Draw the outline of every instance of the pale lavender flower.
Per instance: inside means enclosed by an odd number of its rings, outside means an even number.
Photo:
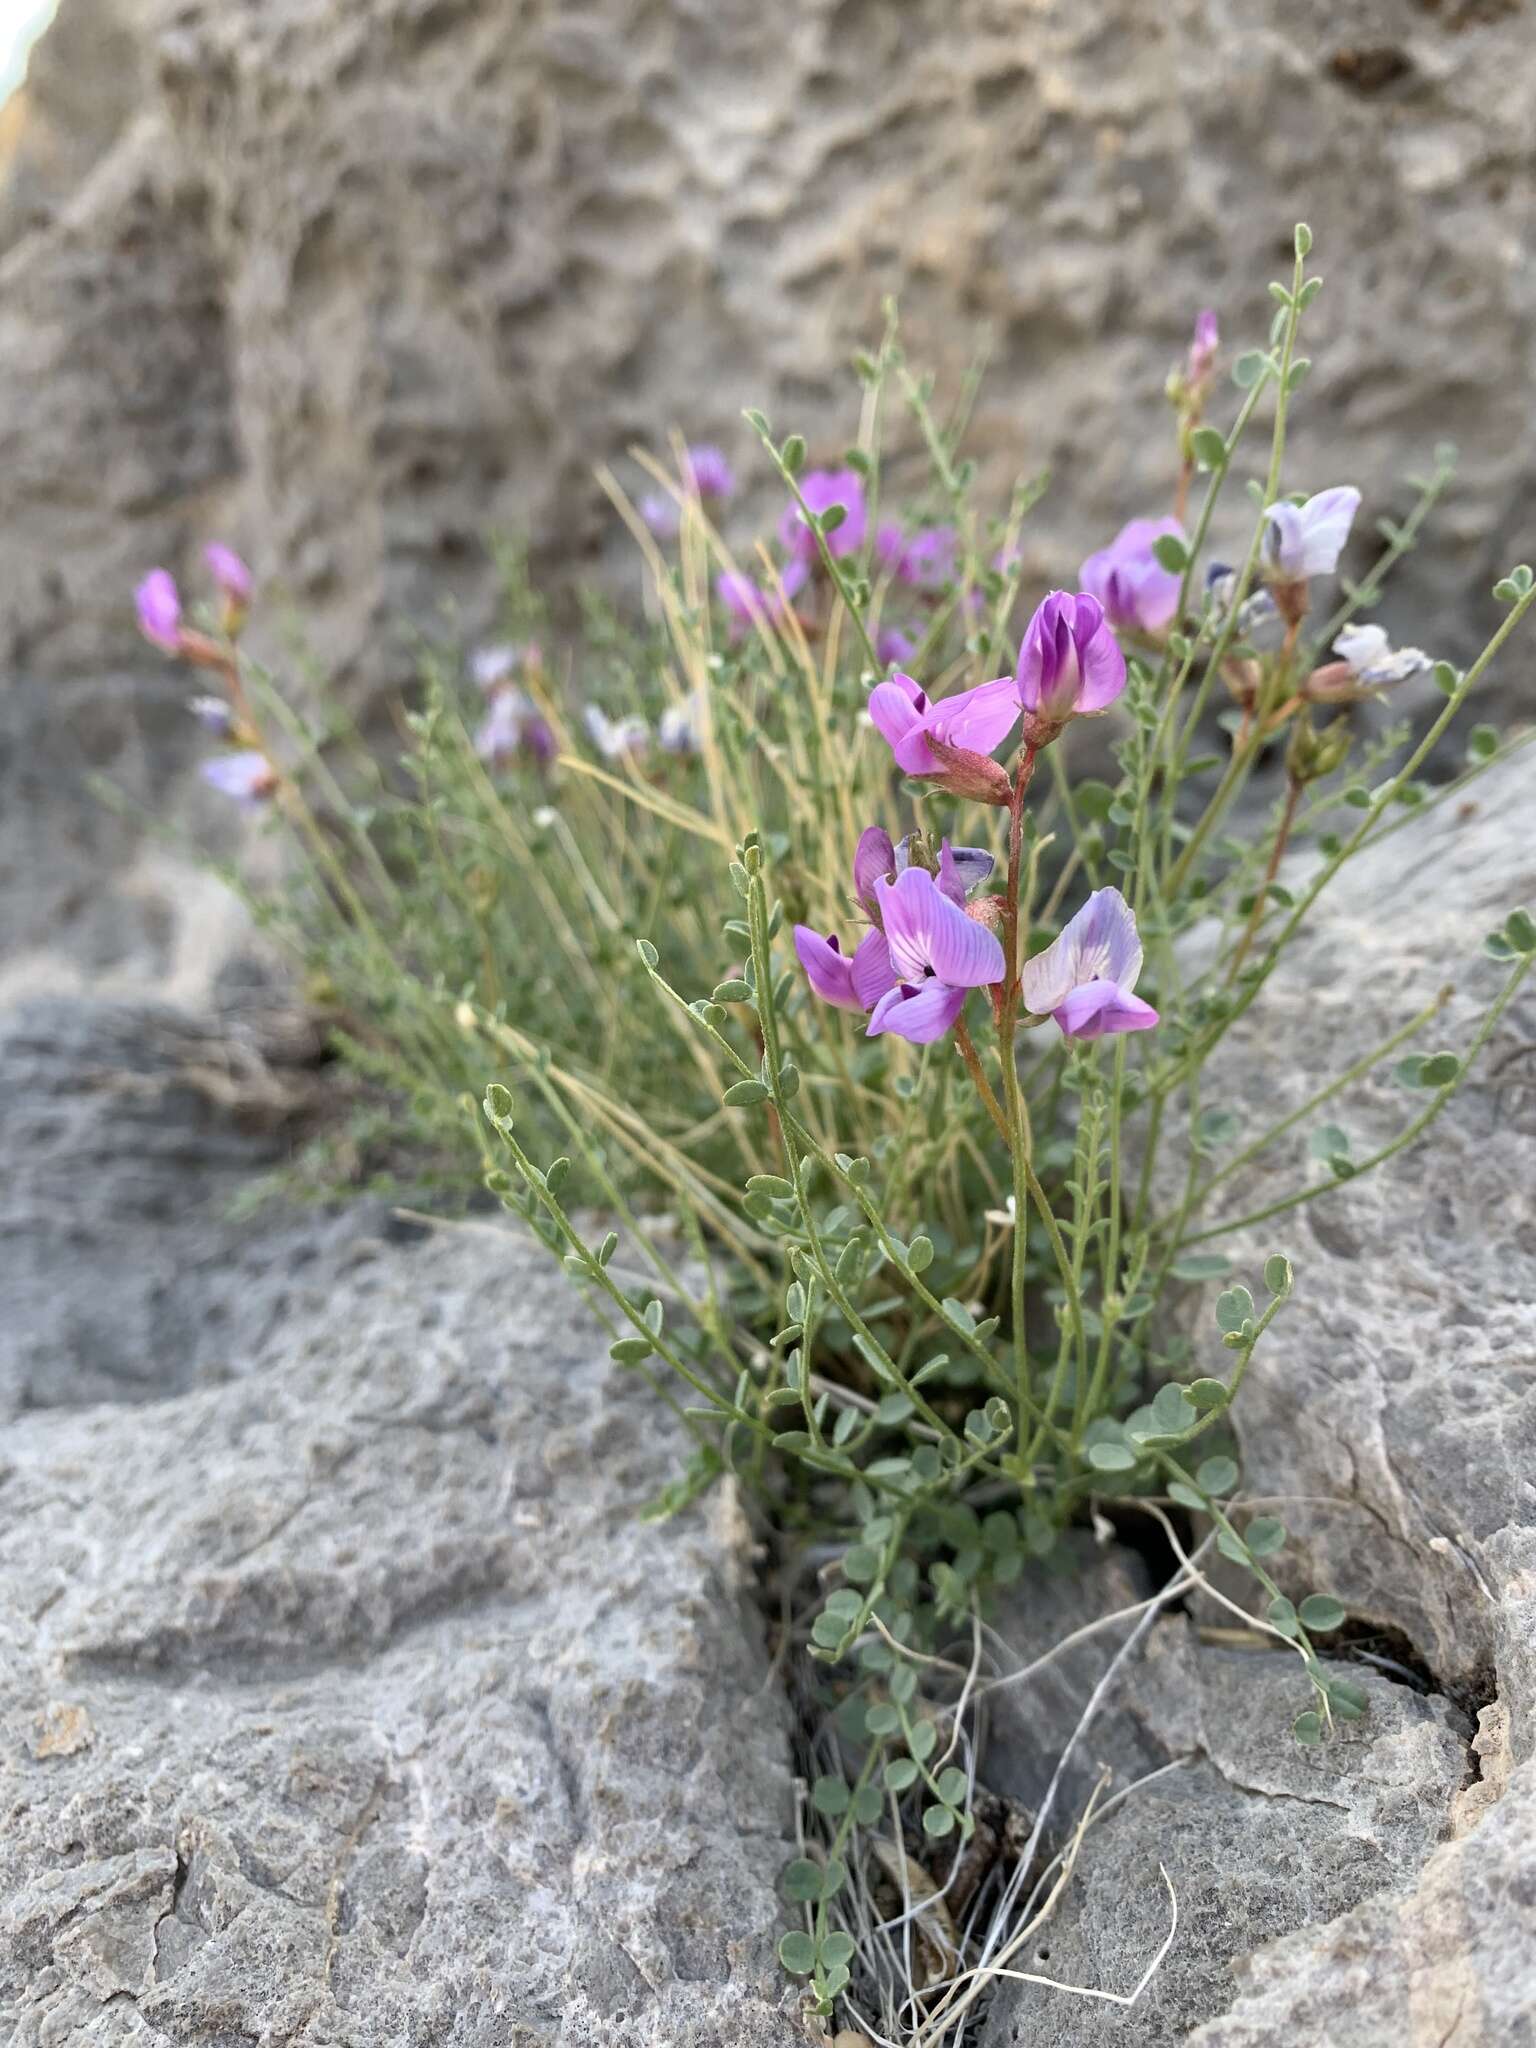
[[[676,500],[670,495],[661,491],[642,493],[637,502],[637,508],[644,523],[657,539],[666,540],[674,538],[680,530],[681,512]]]
[[[533,707],[519,689],[502,687],[495,690],[474,738],[475,752],[479,758],[494,767],[502,767],[513,758],[522,744],[526,720]]]
[[[234,721],[232,709],[225,699],[212,695],[198,695],[189,699],[187,708],[209,734],[217,739],[227,739],[233,731]]]
[[[496,643],[475,650],[470,656],[469,665],[470,677],[477,687],[488,694],[511,680],[517,672],[524,657],[516,646],[508,643]]]
[[[1298,583],[1314,576],[1333,574],[1360,503],[1360,492],[1352,487],[1334,487],[1313,496],[1299,506],[1284,501],[1271,506],[1267,512],[1262,552],[1265,575],[1273,582]]]
[[[1100,601],[1088,593],[1052,592],[1036,611],[1026,631],[1015,677],[1017,698],[1026,715],[1026,737],[1034,726],[1037,744],[1044,744],[1074,715],[1093,715],[1108,708],[1123,692],[1126,682],[1126,661],[1112,633],[1107,629]]]
[[[875,885],[876,901],[896,982],[875,1003],[866,1032],[870,1036],[891,1032],[917,1044],[931,1043],[945,1034],[957,1021],[970,989],[1000,982],[1006,969],[1002,949],[995,935],[961,908],[926,869],[910,866],[892,882],[882,878]]]
[[[216,587],[230,606],[242,611],[250,605],[254,590],[253,574],[241,557],[223,543],[214,542],[207,545],[203,551],[204,561]]]
[[[1065,1035],[1088,1039],[1114,1033],[1149,1029],[1159,1021],[1156,1011],[1132,993],[1142,965],[1143,952],[1132,911],[1119,891],[1113,887],[1095,891],[1047,949],[1024,964],[1021,980],[1024,1005],[1035,1016],[1051,1015]]]
[[[167,570],[156,567],[137,586],[135,598],[139,630],[152,644],[173,655],[181,652],[181,604],[175,580]]]
[[[1219,333],[1217,315],[1213,309],[1204,309],[1197,315],[1187,362],[1186,376],[1190,384],[1199,384],[1207,378],[1212,370],[1219,345]]]
[[[1107,547],[1091,555],[1081,565],[1079,580],[1084,590],[1098,601],[1111,627],[1143,633],[1156,633],[1167,627],[1176,612],[1182,578],[1162,566],[1153,551],[1153,543],[1164,535],[1184,540],[1183,528],[1177,518],[1167,517],[1160,519],[1135,519],[1126,524]]]
[[[661,712],[657,724],[657,739],[662,751],[676,755],[690,755],[699,752],[698,728],[705,712],[701,693],[694,692],[681,703],[669,705]]]
[[[1432,666],[1430,655],[1417,648],[1393,648],[1385,629],[1373,623],[1346,625],[1333,642],[1333,651],[1339,655],[1356,681],[1368,688],[1386,687],[1406,680]]]
[[[880,879],[893,879],[898,871],[898,861],[902,867],[907,864],[894,846],[888,833],[882,827],[870,826],[862,833],[856,847],[853,866],[855,896],[871,917],[875,915],[875,886]]]
[[[644,752],[649,742],[649,729],[643,717],[630,715],[616,721],[610,719],[598,706],[587,706],[583,714],[583,721],[588,735],[605,759],[618,760],[630,755]]]
[[[217,755],[201,764],[199,773],[213,788],[249,809],[257,808],[273,795],[277,786],[277,778],[266,757],[258,751],[250,750]]]
[[[917,651],[918,641],[908,632],[899,626],[882,626],[877,633],[875,646],[877,658],[882,665],[910,662]]]
[[[988,756],[1007,737],[1018,717],[1019,707],[1013,678],[998,678],[934,703],[909,675],[899,672],[870,692],[869,710],[872,721],[891,746],[897,766],[913,777],[941,776],[950,765],[936,754],[931,742],[977,755]]]
[[[835,559],[860,552],[867,534],[867,503],[864,483],[856,471],[847,468],[837,471],[809,471],[800,481],[800,494],[812,514],[823,515],[835,504],[844,507],[844,521],[825,536],[828,550]],[[793,558],[811,566],[820,557],[816,538],[805,524],[798,503],[789,504],[782,515],[779,530],[780,539]]]

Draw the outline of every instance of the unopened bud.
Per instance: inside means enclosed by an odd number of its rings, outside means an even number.
[[[1005,808],[1011,801],[1011,785],[1006,771],[988,756],[965,748],[951,745],[931,733],[926,736],[929,749],[940,764],[940,771],[925,778],[947,792],[967,800]]]

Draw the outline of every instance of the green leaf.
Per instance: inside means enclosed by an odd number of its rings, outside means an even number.
[[[780,451],[780,460],[786,472],[792,476],[798,475],[805,461],[806,455],[806,442],[800,434],[792,434],[785,441]]]
[[[640,1362],[652,1354],[654,1346],[648,1339],[636,1336],[616,1340],[609,1348],[609,1356],[622,1365],[632,1365]]]
[[[1216,1456],[1203,1461],[1198,1468],[1196,1475],[1198,1485],[1207,1496],[1219,1496],[1229,1493],[1238,1484],[1239,1472],[1237,1464],[1230,1457]]]
[[[769,1091],[760,1081],[747,1079],[738,1082],[726,1090],[723,1099],[725,1106],[742,1107],[757,1105],[767,1099]]]
[[[1276,1253],[1267,1259],[1264,1268],[1264,1282],[1272,1296],[1289,1294],[1293,1281],[1293,1270],[1288,1259]]]
[[[1295,1607],[1289,1599],[1281,1596],[1270,1601],[1268,1609],[1268,1617],[1272,1625],[1286,1636],[1293,1637],[1299,1633],[1300,1626]]]
[[[882,1701],[870,1707],[866,1715],[866,1727],[872,1736],[881,1736],[895,1734],[900,1726],[900,1714],[895,1706]]]
[[[919,1776],[919,1766],[909,1757],[891,1759],[884,1767],[883,1779],[887,1789],[898,1794],[910,1788]]]
[[[1270,1556],[1282,1549],[1287,1539],[1287,1532],[1284,1524],[1275,1518],[1266,1516],[1257,1518],[1248,1524],[1245,1534],[1246,1544],[1251,1555],[1258,1557]]]
[[[719,1004],[728,1004],[747,1000],[752,994],[751,988],[745,980],[734,978],[722,982],[715,987],[712,999]]]
[[[1303,1626],[1310,1632],[1326,1633],[1338,1629],[1346,1619],[1346,1608],[1332,1596],[1312,1594],[1300,1602],[1299,1615]],[[1250,1529],[1250,1544],[1253,1535]]]
[[[780,1890],[787,1899],[802,1903],[811,1903],[820,1899],[823,1887],[823,1872],[817,1864],[806,1858],[796,1858],[788,1864],[781,1876]]]
[[[1460,1078],[1462,1069],[1460,1060],[1452,1053],[1440,1052],[1423,1059],[1420,1070],[1422,1085],[1438,1089],[1451,1086]]]
[[[794,1190],[790,1181],[779,1176],[770,1174],[758,1174],[749,1178],[746,1184],[749,1191],[764,1193],[775,1199],[786,1199],[793,1196]]]
[[[923,1825],[926,1835],[936,1839],[949,1835],[957,1825],[958,1815],[948,1806],[937,1805],[926,1808],[923,1817]]]
[[[1190,1401],[1184,1387],[1170,1383],[1159,1388],[1151,1404],[1153,1420],[1159,1433],[1165,1435],[1176,1435],[1193,1426],[1198,1419],[1198,1412]]]
[[[1204,1414],[1224,1405],[1228,1397],[1228,1389],[1225,1383],[1212,1377],[1202,1377],[1192,1382],[1187,1391],[1195,1406]]]
[[[1536,953],[1536,920],[1523,908],[1518,908],[1509,915],[1503,928],[1503,936],[1513,952],[1522,956]]]
[[[1167,1488],[1168,1496],[1177,1503],[1193,1511],[1203,1511],[1206,1507],[1206,1500],[1194,1487],[1180,1480],[1173,1480]]]
[[[1254,387],[1269,367],[1269,359],[1261,351],[1249,350],[1238,355],[1232,367],[1232,378],[1240,389],[1248,390]]]
[[[1498,729],[1484,722],[1473,727],[1468,735],[1466,749],[1468,758],[1478,764],[1492,759],[1499,749],[1500,737]]]
[[[1330,1163],[1336,1158],[1349,1158],[1350,1140],[1348,1134],[1340,1127],[1334,1124],[1325,1124],[1312,1133],[1309,1143],[1309,1148],[1313,1156]]]
[[[783,1967],[793,1975],[802,1976],[809,1975],[816,1967],[817,1953],[813,1937],[802,1929],[783,1934],[778,1946],[778,1955]]]
[[[936,1781],[939,1796],[949,1806],[959,1808],[968,1795],[969,1783],[966,1771],[956,1766],[950,1766],[940,1773]]]
[[[1206,470],[1218,470],[1224,467],[1227,458],[1225,438],[1218,429],[1210,426],[1201,426],[1190,435],[1191,450],[1199,464]]]
[[[908,1746],[913,1756],[920,1762],[926,1761],[937,1744],[938,1730],[931,1721],[923,1721],[914,1724],[908,1737]]]
[[[1127,1445],[1113,1442],[1100,1442],[1088,1447],[1087,1462],[1096,1469],[1105,1472],[1121,1472],[1133,1469],[1137,1461],[1135,1455]]]
[[[1177,1280],[1224,1280],[1234,1267],[1224,1251],[1187,1251],[1168,1268]]]
[[[924,1235],[918,1235],[912,1239],[907,1251],[907,1263],[910,1270],[915,1273],[921,1273],[931,1265],[934,1255],[934,1247],[932,1241]]]
[[[1293,1734],[1296,1741],[1305,1746],[1316,1746],[1321,1743],[1323,1734],[1323,1725],[1320,1715],[1312,1710],[1306,1710],[1297,1716],[1293,1724]]]
[[[811,1802],[818,1812],[829,1818],[836,1818],[845,1812],[850,1804],[851,1796],[850,1788],[842,1777],[824,1774],[815,1780],[811,1793]]]
[[[1218,1298],[1216,1305],[1216,1318],[1219,1329],[1225,1334],[1235,1334],[1241,1332],[1247,1324],[1253,1320],[1255,1310],[1252,1296],[1245,1287],[1237,1286],[1224,1291]]]
[[[1187,568],[1189,560],[1188,547],[1182,538],[1173,534],[1162,534],[1154,540],[1152,550],[1159,564],[1171,574],[1179,575]]]
[[[502,1084],[492,1083],[486,1088],[483,1105],[486,1116],[494,1124],[511,1126],[514,1104],[510,1093]]]

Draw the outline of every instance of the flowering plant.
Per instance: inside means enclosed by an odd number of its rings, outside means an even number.
[[[1270,1128],[1248,1132],[1200,1091],[1203,1065],[1263,992],[1340,869],[1518,744],[1476,727],[1465,766],[1437,790],[1449,729],[1536,595],[1525,566],[1497,586],[1507,616],[1467,670],[1394,646],[1373,613],[1452,473],[1444,454],[1363,571],[1341,575],[1361,496],[1351,485],[1289,495],[1283,477],[1303,318],[1318,289],[1302,227],[1267,345],[1236,357],[1234,417],[1211,422],[1219,343],[1209,314],[1173,378],[1172,511],[1145,506],[1061,588],[1022,604],[1022,526],[1041,489],[1022,479],[1000,518],[980,509],[972,476],[889,330],[857,365],[866,395],[859,442],[825,467],[748,415],[787,499],[773,538],[742,563],[723,530],[735,472],[716,448],[685,451],[637,507],[607,479],[649,567],[649,620],[635,630],[595,603],[571,674],[527,644],[548,629],[515,561],[509,564],[508,646],[478,659],[472,693],[437,653],[410,721],[412,801],[360,770],[350,794],[290,716],[282,761],[249,705],[271,688],[233,643],[251,596],[219,578],[229,608],[218,633],[188,640],[160,583],[140,600],[147,635],[226,678],[238,745],[265,769],[221,784],[292,822],[306,862],[289,897],[261,900],[340,1007],[347,1057],[439,1134],[474,1116],[487,1185],[564,1262],[610,1328],[614,1360],[649,1379],[693,1440],[691,1463],[655,1507],[673,1513],[729,1472],[777,1535],[794,1626],[820,1667],[813,1818],[822,1846],[785,1875],[807,1918],[781,1951],[825,2011],[903,2004],[841,1918],[888,1800],[928,1843],[971,1835],[978,1755],[969,1707],[984,1605],[1106,1508],[1200,1533],[1258,1593],[1253,1625],[1296,1653],[1305,1687],[1295,1734],[1311,1744],[1365,1700],[1327,1644],[1347,1618],[1335,1591],[1296,1583],[1279,1521],[1245,1507],[1230,1416],[1253,1358],[1294,1285],[1284,1252],[1234,1273],[1221,1240],[1325,1200],[1420,1137],[1443,1108],[1536,960],[1536,924],[1518,908],[1488,943],[1502,976],[1470,1044],[1405,1054],[1441,1008],[1437,993]],[[1355,1080],[1396,1055],[1406,1103],[1399,1135],[1363,1159],[1332,1120],[1311,1131],[1314,1171],[1291,1148]],[[1236,566],[1207,560],[1211,522],[1265,405],[1271,418],[1250,541]],[[882,496],[891,397],[900,399],[931,469],[927,494],[894,519]],[[1366,739],[1348,723],[1350,705],[1432,678],[1439,709]],[[958,1959],[943,2009],[961,2026],[974,1994]],[[1081,772],[1085,736],[1107,774]]]

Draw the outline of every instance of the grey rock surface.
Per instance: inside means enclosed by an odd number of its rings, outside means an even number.
[[[181,762],[159,662],[134,645],[126,591],[150,561],[184,570],[215,529],[247,549],[269,590],[298,606],[326,671],[355,698],[406,669],[399,626],[454,602],[477,628],[494,601],[483,536],[498,525],[527,531],[544,567],[566,575],[628,551],[591,470],[678,425],[748,455],[739,409],[756,404],[830,454],[846,442],[855,393],[840,372],[899,293],[911,352],[953,390],[985,331],[992,365],[971,438],[991,487],[1049,465],[1056,489],[1029,533],[1029,580],[1058,583],[1129,515],[1158,510],[1171,484],[1158,393],[1199,305],[1217,304],[1232,345],[1261,336],[1295,217],[1309,217],[1329,286],[1314,312],[1315,377],[1293,433],[1296,483],[1361,482],[1373,512],[1403,508],[1399,477],[1448,434],[1464,446],[1464,483],[1387,608],[1400,637],[1463,656],[1490,623],[1489,587],[1530,530],[1536,429],[1522,382],[1536,339],[1531,256],[1536,89],[1523,10],[1505,0],[1112,3],[1090,8],[817,0],[774,11],[718,0],[337,0],[68,0],[37,56],[0,209],[0,586],[7,594],[1,657],[28,691],[67,684],[61,717],[75,745],[98,756],[125,702],[159,773]],[[756,510],[777,510],[759,465]]]
[[[1076,1881],[1025,1966],[1076,1984],[1129,1992],[1169,1923],[1156,1865],[1166,1863],[1180,1898],[1180,1934],[1162,1972],[1129,2012],[1017,1986],[997,2002],[988,2043],[1190,2042],[1192,2048],[1270,2048],[1312,2040],[1376,2048],[1458,2043],[1520,2048],[1536,2039],[1536,1894],[1528,1845],[1536,1834],[1536,1412],[1531,1404],[1536,1341],[1536,991],[1512,1004],[1463,1090],[1422,1141],[1378,1170],[1228,1242],[1238,1277],[1257,1285],[1265,1254],[1283,1248],[1296,1266],[1296,1294],[1256,1357],[1235,1412],[1247,1495],[1273,1504],[1292,1534],[1275,1567],[1291,1592],[1333,1591],[1366,1628],[1359,1646],[1393,1662],[1349,1667],[1371,1695],[1368,1714],[1317,1750],[1297,1749],[1287,1732],[1307,1693],[1292,1655],[1246,1655],[1191,1641],[1192,1619],[1232,1622],[1214,1609],[1162,1620],[1085,1741],[1066,1804],[1076,1814],[1102,1760],[1118,1789],[1177,1755],[1193,1760],[1134,1794],[1086,1839]],[[1201,1099],[1236,1110],[1247,1142],[1291,1111],[1453,979],[1457,988],[1421,1049],[1465,1048],[1507,970],[1481,956],[1481,936],[1536,893],[1524,759],[1517,758],[1346,869],[1267,991],[1209,1068]],[[1030,1800],[1108,1659],[1090,1643],[999,1704],[990,1780]],[[1423,1101],[1391,1078],[1392,1059],[1317,1116],[1347,1128],[1359,1159],[1393,1138]],[[1316,1176],[1305,1123],[1230,1194],[1234,1216]],[[1063,1633],[1071,1616],[1037,1602],[1002,1631],[1025,1657]],[[1208,1290],[1191,1311],[1203,1371],[1224,1372],[1227,1358],[1214,1340]],[[1142,1597],[1141,1582],[1103,1566],[1103,1605],[1116,1608]],[[1400,1666],[1403,1643],[1436,1692]]]
[[[723,1496],[664,1526],[637,1517],[681,1459],[677,1433],[647,1388],[621,1373],[547,1256],[498,1223],[404,1232],[379,1210],[325,1218],[276,1214],[218,1231],[212,1208],[272,1142],[236,1131],[187,1073],[210,1064],[212,1034],[169,1016],[77,1013],[49,1050],[44,1008],[8,1040],[0,1098],[24,1088],[36,1106],[6,1137],[56,1251],[53,1301],[25,1289],[5,1305],[17,1356],[0,1479],[0,2033],[17,2048],[86,2042],[496,2048],[766,2048],[803,2039],[772,1950],[790,1807],[783,1720],[750,1607],[745,1529]],[[70,1104],[46,1077],[55,1068],[120,1076]],[[177,1263],[185,1286],[158,1326],[149,1297]],[[111,1349],[142,1356],[136,1376]]]

